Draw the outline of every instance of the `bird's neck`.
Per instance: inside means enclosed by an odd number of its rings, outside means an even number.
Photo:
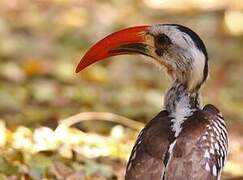
[[[192,91],[188,90],[187,86],[183,83],[177,82],[179,81],[174,81],[171,88],[167,91],[164,101],[164,104],[165,108],[173,118],[175,116],[179,117],[178,116],[188,117],[193,112],[196,110],[200,109],[200,96],[198,91]]]
[[[199,92],[197,91],[192,91],[188,90],[187,85],[184,84],[186,83],[179,83],[179,81],[175,81],[172,86],[168,91],[166,94],[165,99],[165,107],[168,112],[170,117],[172,118],[171,120],[172,126],[171,124],[171,129],[174,133],[174,137],[177,138],[182,130],[184,121],[188,119],[188,117],[192,116],[194,112],[200,109],[200,103]]]

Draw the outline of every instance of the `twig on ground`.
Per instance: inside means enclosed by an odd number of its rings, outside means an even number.
[[[61,121],[60,123],[65,125],[67,126],[71,126],[77,123],[79,123],[85,121],[95,121],[97,120],[113,122],[120,124],[121,124],[132,129],[139,130],[144,127],[144,124],[128,118],[116,114],[105,112],[84,112],[72,116],[62,120]]]

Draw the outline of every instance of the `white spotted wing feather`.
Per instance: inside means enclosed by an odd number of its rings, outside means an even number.
[[[166,180],[179,179],[185,179],[196,180],[200,179],[211,180],[219,180],[222,172],[227,155],[228,147],[228,143],[227,132],[224,120],[221,114],[215,107],[211,105],[206,105],[203,110],[200,110],[186,120],[182,125],[183,129],[178,137],[177,142],[173,150],[172,157],[168,163],[168,167],[166,169]]]
[[[225,160],[227,156],[228,146],[227,130],[225,124],[223,117],[218,112],[217,116],[213,116],[215,117],[211,119],[209,119],[209,123],[206,127],[206,131],[204,135],[201,137],[199,145],[204,151],[204,161],[203,165],[206,170],[210,172],[213,176],[215,176],[219,178],[221,173],[224,166]]]

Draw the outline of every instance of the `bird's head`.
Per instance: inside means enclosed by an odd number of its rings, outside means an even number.
[[[132,27],[118,31],[106,37],[98,42],[88,50],[79,63],[75,72],[79,72],[86,67],[98,61],[111,56],[126,54],[140,54],[151,57],[153,61],[161,66],[165,67],[167,71],[172,78],[180,83],[184,83],[190,91],[198,90],[208,76],[208,55],[204,44],[198,35],[190,29],[184,26],[173,24],[159,24],[151,26],[140,26]]]

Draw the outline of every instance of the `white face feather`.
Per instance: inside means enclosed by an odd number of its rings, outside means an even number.
[[[189,89],[193,89],[203,80],[204,76],[204,71],[206,60],[204,53],[198,48],[190,36],[186,33],[181,31],[177,26],[165,25],[155,25],[150,28],[149,33],[153,35],[153,36],[157,36],[161,34],[164,34],[170,38],[172,44],[168,49],[162,56],[158,56],[155,52],[151,52],[152,56],[156,58],[156,59],[170,65],[174,69],[176,73],[176,77],[172,77],[183,81],[187,81]],[[153,45],[150,37],[149,44]]]

